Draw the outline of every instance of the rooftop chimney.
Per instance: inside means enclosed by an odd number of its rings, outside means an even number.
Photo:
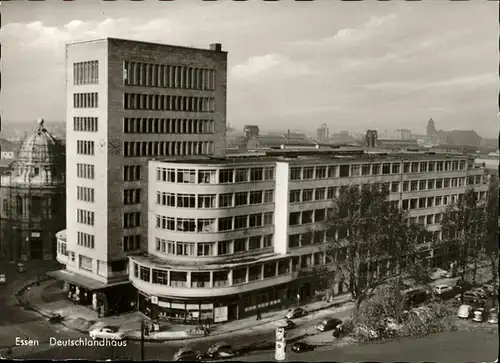
[[[210,44],[209,49],[216,52],[220,52],[222,51],[222,47],[220,43],[212,43],[214,44]]]

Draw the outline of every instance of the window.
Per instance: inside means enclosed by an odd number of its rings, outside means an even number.
[[[76,210],[77,214],[77,222],[79,223],[88,225],[93,226],[94,224],[94,212],[89,211],[80,209],[78,209]]]
[[[441,189],[443,186],[443,179],[436,179],[436,189]]]
[[[95,93],[77,93],[73,94],[73,107],[76,108],[97,108],[98,106],[98,93],[93,92]]]
[[[148,267],[140,266],[139,273],[139,279],[143,281],[150,282],[150,275],[151,269]]]
[[[168,271],[155,269],[152,269],[152,283],[154,284],[167,285],[167,287],[169,283],[168,278]]]
[[[216,180],[215,179],[216,175],[216,171],[214,170],[199,170],[198,173],[198,183],[201,184],[215,184]]]
[[[141,213],[139,212],[129,212],[123,214],[123,228],[135,228],[140,226],[141,222]]]
[[[441,206],[442,204],[442,196],[436,196],[435,199],[435,206]]]
[[[410,172],[411,168],[411,164],[408,162],[404,162],[403,167],[403,173],[405,173],[405,174]]]
[[[79,132],[77,131],[90,132],[97,132],[98,130],[98,121],[97,123],[98,118],[96,117],[73,117],[73,130]]]
[[[361,170],[360,165],[351,165],[351,175],[352,177],[356,177],[360,175]]]
[[[263,201],[263,192],[261,191],[251,191],[249,200],[250,198],[249,204],[261,204]]]
[[[427,189],[426,187],[427,185],[427,181],[425,180],[420,180],[419,183],[419,191],[423,191]]]
[[[79,255],[79,268],[85,270],[89,271],[93,271],[93,261],[91,258],[81,255]]]
[[[340,165],[339,178],[349,177],[350,167],[349,165]]]
[[[411,172],[413,173],[417,173],[419,168],[419,163],[417,162],[412,162],[411,165]]]
[[[137,204],[141,203],[141,189],[127,189],[123,190],[123,204],[126,205],[130,205]]]
[[[94,166],[93,164],[83,164],[77,163],[77,178],[90,179],[94,179],[95,175]]]
[[[300,212],[291,212],[293,213],[289,213],[289,224],[290,226],[299,225],[300,223]]]
[[[265,168],[264,169],[264,180],[274,180],[274,167],[267,167]]]
[[[300,234],[290,234],[288,240],[288,244],[289,248],[292,248],[299,247],[300,243]]]
[[[199,97],[175,95],[167,95],[163,94],[159,95],[139,93],[124,93],[123,100],[124,109],[129,110],[140,110],[163,111],[175,111],[200,112],[215,112],[215,100],[211,97]]]
[[[377,164],[372,164],[372,175],[379,175],[381,171],[381,164],[375,163]]]
[[[264,203],[273,203],[274,201],[274,190],[270,189],[271,190],[265,190],[264,193]]]
[[[430,190],[435,189],[435,179],[429,179],[427,182],[427,189]]]
[[[442,161],[438,161],[437,163],[436,161],[436,171],[440,172],[443,171],[444,163]]]
[[[193,218],[177,218],[176,221],[176,229],[177,231],[186,232],[196,232],[196,220]]]
[[[428,163],[428,171],[431,172],[435,171],[436,166],[435,162],[431,162],[433,161],[429,162]]]
[[[318,230],[313,232],[313,243],[316,244],[320,244],[324,242],[325,240],[325,231],[323,230]]]
[[[326,210],[324,209],[316,209],[314,212],[314,222],[321,222],[325,220],[326,218]]]
[[[410,191],[417,191],[418,189],[418,181],[415,180],[410,182]]]
[[[428,164],[427,162],[420,162],[420,172],[427,172],[427,168]]]
[[[233,183],[234,174],[234,170],[232,169],[223,169],[219,171],[219,182],[220,184]]]
[[[311,210],[307,211],[303,211],[302,214],[302,224],[312,223],[313,221],[313,211]]]
[[[233,217],[224,217],[218,219],[218,231],[225,231],[232,230],[233,228]]]
[[[312,201],[313,199],[314,193],[314,189],[304,189],[302,192],[302,202]]]
[[[82,155],[94,155],[95,150],[94,149],[94,141],[77,140],[77,145],[76,143],[77,149],[77,154]]]
[[[198,219],[197,222],[197,231],[200,232],[215,232],[215,219]]]
[[[322,179],[326,178],[327,174],[327,167],[325,166],[320,166],[316,167],[316,179]]]
[[[289,193],[289,203],[295,203],[300,202],[301,198],[301,190],[290,190]]]
[[[250,171],[250,181],[254,182],[255,181],[262,181],[263,179],[264,168],[251,168]]]
[[[370,166],[371,168],[370,164],[363,164],[361,169],[362,173],[363,176],[367,176],[370,175]]]
[[[338,167],[337,165],[333,165],[328,167],[328,178],[333,178],[338,177]]]
[[[324,200],[326,196],[326,188],[319,188],[315,189],[315,200]]]
[[[214,243],[198,243],[197,246],[197,256],[212,256],[213,254],[213,249]]]
[[[303,170],[303,174],[302,178],[303,180],[312,179],[314,178],[314,167],[304,167]]]
[[[83,201],[85,202],[89,202],[93,203],[94,201],[94,188],[85,187],[77,186],[77,200]]]
[[[173,193],[157,192],[157,204],[166,206],[175,207],[176,205],[176,195]]]
[[[234,240],[234,253],[242,252],[246,251],[246,239],[244,238],[239,238]]]
[[[429,208],[434,206],[434,197],[427,197],[426,207],[427,206]]]
[[[232,207],[233,205],[233,193],[227,193],[223,194],[220,194],[219,197],[219,208],[223,208]]]
[[[235,205],[233,206],[239,206],[248,205],[248,192],[237,192],[239,193],[235,193]]]
[[[123,236],[122,242],[122,246],[123,252],[130,252],[140,250],[141,240],[141,235],[130,235],[128,236]]]
[[[236,183],[243,182],[248,182],[249,175],[248,174],[248,169],[236,169],[235,172],[235,181]]]
[[[217,254],[220,255],[226,255],[231,253],[231,247],[232,241],[219,241],[218,244],[218,249]]]
[[[392,174],[399,174],[400,172],[400,164],[398,163],[393,163],[392,166]]]
[[[216,195],[214,194],[201,194],[199,195],[198,196],[198,208],[202,209],[207,208],[215,208],[216,206]]]
[[[196,181],[196,171],[194,170],[182,169],[178,169],[177,172],[177,183],[193,183],[193,185]]]
[[[73,63],[73,85],[98,84],[99,82],[99,64],[97,60],[92,61],[80,62]]]
[[[426,198],[419,198],[418,201],[418,208],[425,208],[426,206]]]
[[[182,119],[160,118],[131,118],[127,117],[123,119],[123,132],[127,134],[214,134],[214,120],[202,119]]]
[[[274,235],[271,234],[263,236],[263,248],[271,247],[273,243],[273,236]]]
[[[445,188],[449,188],[450,186],[450,178],[444,178],[443,181],[443,187]]]
[[[400,184],[400,182],[392,182],[391,185],[391,192],[399,192]]]
[[[268,225],[272,225],[273,223],[273,212],[265,212],[264,215],[264,221],[263,223],[266,227]]]
[[[290,168],[290,179],[293,180],[301,180],[302,176],[302,169],[299,167],[294,167]]]
[[[263,222],[262,214],[261,213],[257,213],[255,214],[250,214],[249,219],[249,226],[250,228],[254,227],[258,227],[262,226]]]
[[[311,232],[306,232],[301,235],[301,246],[305,246],[313,244],[312,243],[313,237],[313,233]]]
[[[95,239],[94,235],[77,231],[77,245],[92,249],[94,249],[95,245]]]
[[[338,187],[328,187],[327,192],[327,199],[332,199],[337,197],[338,191]]]
[[[253,236],[249,238],[249,250],[261,249],[261,236]]]
[[[383,163],[382,166],[382,174],[390,174],[391,172],[391,164],[389,163]]]
[[[193,194],[177,194],[177,207],[184,208],[195,208],[196,206],[196,196]]]
[[[234,229],[241,229],[248,228],[248,215],[242,215],[234,217]]]
[[[123,181],[137,181],[141,180],[142,165],[126,165],[124,166],[123,167]]]

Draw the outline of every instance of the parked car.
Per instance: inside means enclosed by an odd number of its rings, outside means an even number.
[[[207,355],[209,358],[216,359],[225,359],[234,358],[236,355],[235,351],[232,349],[231,345],[228,344],[224,342],[220,342],[211,346],[207,351]]]
[[[89,336],[93,339],[102,339],[117,340],[121,340],[125,339],[126,335],[125,332],[119,330],[119,328],[114,326],[102,326],[104,327],[96,328],[94,329],[89,332]]]
[[[457,294],[455,297],[456,300],[462,302],[460,303],[473,304],[484,304],[484,300],[475,292],[470,290],[463,293],[463,299],[462,301],[461,294]]]
[[[462,319],[467,319],[471,317],[473,311],[472,306],[465,304],[464,304],[460,306],[457,313],[457,316]]]
[[[454,289],[450,286],[445,284],[438,284],[440,285],[436,285],[433,289],[434,293],[438,295],[442,295],[448,292],[454,291],[452,290]]]
[[[297,342],[293,343],[291,348],[293,352],[298,352],[296,353],[303,352],[312,351],[316,349],[316,346],[300,341],[301,342]]]
[[[481,287],[477,287],[470,290],[472,291],[479,295],[480,298],[482,299],[486,299],[488,297],[488,293],[482,288]]]
[[[467,291],[473,288],[473,285],[470,283],[466,281],[462,280],[457,280],[455,287],[460,291]]]
[[[285,327],[285,329],[292,329],[296,327],[297,326],[294,322],[289,319],[285,319],[287,318],[283,319],[282,319],[276,322],[276,325],[279,326]]]
[[[493,295],[494,291],[494,285],[490,284],[483,284],[482,287],[482,289],[488,293],[489,295]]]
[[[498,324],[498,308],[493,308],[489,310],[488,315],[488,323],[493,324]]]
[[[5,284],[6,282],[6,275],[2,273],[1,275],[0,273],[0,284]]]
[[[317,330],[324,332],[324,331],[328,331],[334,329],[339,325],[342,324],[342,320],[337,318],[326,318],[319,322],[316,326]]]
[[[24,264],[22,263],[17,263],[16,267],[17,271],[17,272],[22,273],[26,271],[25,268]]]
[[[436,268],[431,271],[429,277],[432,279],[430,280],[435,280],[443,278],[451,278],[452,276],[452,274],[448,271],[444,270],[440,268]]]
[[[484,308],[478,308],[473,310],[473,319],[471,319],[475,322],[484,322],[485,318],[485,312]]]
[[[423,303],[423,302],[427,301],[430,296],[430,292],[422,288],[414,288],[403,292],[403,304],[406,309],[416,306]]]
[[[193,361],[202,360],[200,359],[202,355],[199,351],[197,351],[193,350],[189,348],[180,348],[174,355],[172,359],[172,361]]]
[[[289,309],[285,317],[287,319],[293,319],[302,317],[308,314],[308,312],[304,309],[300,307],[296,307],[296,308]]]

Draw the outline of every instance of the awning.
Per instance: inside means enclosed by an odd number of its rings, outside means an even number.
[[[93,279],[88,278],[66,270],[58,270],[56,271],[52,271],[47,273],[47,275],[56,279],[64,281],[73,284],[91,291],[96,290],[107,288],[112,286],[128,284],[131,282],[129,280],[115,283],[107,284],[101,282]]]

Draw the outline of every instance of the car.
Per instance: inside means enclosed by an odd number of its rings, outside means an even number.
[[[431,280],[435,280],[443,278],[451,278],[451,273],[448,271],[444,270],[440,268],[436,268],[431,271],[429,276]]]
[[[6,275],[2,273],[1,275],[0,273],[0,284],[5,284],[6,282]]]
[[[428,290],[421,288],[414,288],[403,292],[403,304],[405,308],[410,308],[418,305],[423,303],[423,302],[427,301],[430,296],[430,292]]]
[[[104,326],[102,327],[96,328],[92,330],[89,332],[89,336],[93,339],[98,339],[119,340],[124,340],[126,336],[125,332],[121,331],[120,331],[119,327],[111,326]]]
[[[308,312],[304,309],[300,307],[296,307],[296,308],[289,309],[286,315],[285,316],[286,319],[293,319],[302,317],[308,314]]]
[[[485,299],[488,297],[488,294],[484,289],[480,287],[476,287],[471,290],[472,291],[479,295],[480,298]]]
[[[309,344],[302,341],[298,342],[293,343],[291,348],[293,352],[297,352],[297,353],[301,352],[305,352],[312,351],[316,349],[316,346],[314,345]]]
[[[482,289],[488,293],[489,295],[493,295],[494,293],[494,285],[492,284],[483,284],[482,287]]]
[[[174,355],[172,359],[172,361],[197,361],[201,360],[202,355],[199,351],[193,350],[189,348],[180,348]]]
[[[453,290],[454,289],[450,286],[445,284],[439,284],[441,285],[436,285],[433,289],[434,293],[438,295],[442,295]]]
[[[338,325],[342,324],[342,320],[337,318],[331,318],[333,317],[324,319],[318,323],[316,327],[317,329],[318,330],[322,332],[331,330],[335,329]]]
[[[23,263],[17,263],[16,268],[17,272],[22,273],[26,271],[25,267]]]
[[[470,290],[463,293],[463,299],[462,301],[461,294],[457,294],[455,297],[456,300],[461,302],[464,303],[471,304],[469,303],[476,304],[484,304],[484,300],[475,292]]]
[[[488,314],[488,318],[487,322],[491,324],[498,324],[498,308],[493,308],[489,310]]]
[[[467,291],[473,288],[473,285],[470,283],[464,280],[457,280],[455,287],[460,291]]]
[[[226,359],[233,358],[237,355],[230,345],[224,342],[220,342],[213,345],[207,350],[207,354],[206,354],[209,358],[216,359]]]
[[[473,310],[472,306],[467,304],[464,304],[460,306],[457,313],[457,316],[462,319],[467,319],[471,317]]]
[[[475,322],[484,322],[485,318],[485,312],[484,308],[478,308],[473,310],[473,319],[471,319]]]

